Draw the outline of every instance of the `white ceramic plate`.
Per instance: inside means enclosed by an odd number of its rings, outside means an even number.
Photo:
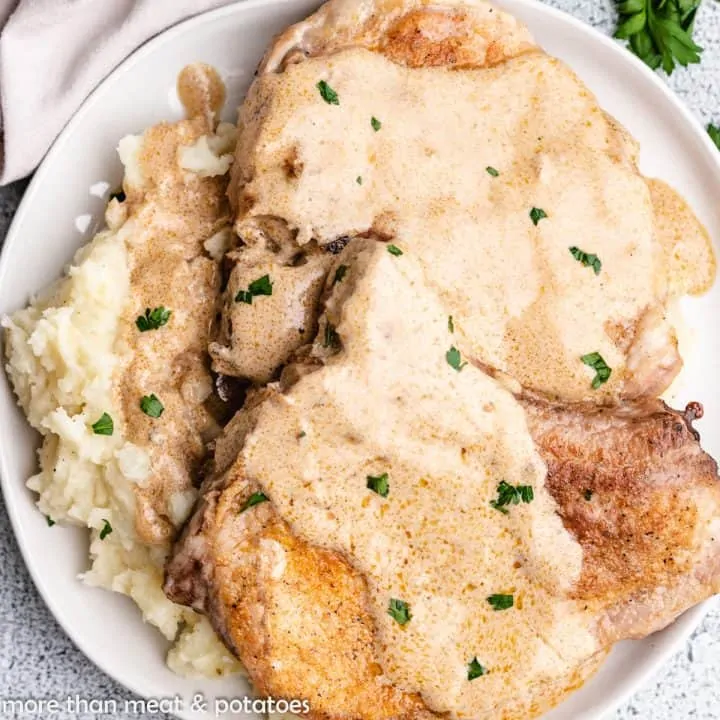
[[[107,196],[97,197],[99,181],[118,186],[122,170],[114,149],[120,137],[162,120],[178,118],[181,110],[174,91],[177,72],[187,63],[204,60],[220,70],[228,85],[227,119],[234,120],[235,110],[251,80],[256,65],[272,35],[315,9],[320,0],[248,0],[195,18],[173,28],[144,46],[103,82],[79,110],[51,149],[28,189],[8,235],[0,263],[0,313],[23,307],[30,295],[54,280],[79,246],[89,240],[101,220]],[[201,691],[209,701],[218,696],[242,697],[250,690],[243,679],[189,680],[174,676],[163,664],[167,646],[158,632],[142,623],[138,612],[128,598],[83,586],[75,577],[87,568],[87,532],[58,526],[49,529],[23,482],[35,471],[37,439],[17,407],[4,374],[0,372],[0,473],[7,508],[25,561],[44,600],[73,641],[100,668],[142,697],[181,696],[187,701],[182,720],[204,720],[215,715],[189,710],[192,696]],[[685,195],[718,242],[720,235],[720,157],[701,127],[658,78],[619,45],[568,16],[533,0],[503,0],[499,3],[527,23],[542,46],[571,65],[599,97],[601,104],[621,121],[641,142],[643,172],[666,179]],[[616,648],[598,676],[547,717],[553,720],[595,720],[621,703],[679,648],[704,614],[707,605],[688,612],[668,629],[643,641],[623,643]],[[694,399],[706,401],[706,417],[699,425],[707,450],[720,457],[720,335],[717,318],[720,307],[720,289],[717,285],[711,294],[686,304],[689,328],[696,336],[677,395],[676,405]]]

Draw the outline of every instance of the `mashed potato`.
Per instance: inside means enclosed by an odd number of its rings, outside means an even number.
[[[108,227],[77,253],[65,276],[26,308],[2,319],[6,331],[7,369],[22,407],[32,425],[44,436],[39,455],[40,471],[26,483],[38,495],[38,509],[53,521],[85,526],[91,530],[90,569],[81,577],[85,583],[129,595],[139,607],[145,620],[158,628],[174,644],[168,655],[168,664],[175,672],[185,675],[217,676],[239,671],[240,665],[219,640],[205,618],[168,600],[162,591],[163,571],[167,547],[146,545],[139,540],[135,525],[136,499],[134,489],[149,477],[152,463],[146,450],[126,440],[123,416],[113,389],[114,373],[128,361],[129,348],[120,340],[120,319],[131,294],[128,246],[138,228],[116,200],[110,202],[106,216]],[[222,135],[206,136],[188,156],[185,170],[209,175],[227,171],[229,166],[227,126],[221,125]],[[120,141],[120,156],[126,166],[126,179],[132,183],[138,171],[134,161],[141,142],[134,135]],[[112,435],[95,434],[92,426],[107,412],[114,423]]]

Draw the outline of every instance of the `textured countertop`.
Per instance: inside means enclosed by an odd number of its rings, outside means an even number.
[[[69,695],[90,699],[116,699],[120,706],[130,694],[89,662],[63,633],[41,600],[30,579],[11,531],[5,508],[0,503],[0,566],[2,570],[0,585],[0,698],[64,698]],[[614,716],[614,720],[637,718],[644,720],[680,720],[684,718],[707,720],[720,718],[720,609],[711,612],[683,651],[670,661],[657,677]],[[667,82],[704,122],[720,122],[720,2],[705,0],[696,20],[696,39],[705,49],[702,65],[678,71]],[[609,33],[615,25],[612,0],[545,0],[550,3]],[[26,184],[22,181],[0,189],[0,244],[3,239]],[[129,720],[140,716],[91,714],[73,715],[60,713],[51,716],[58,720]],[[45,717],[25,714],[13,716],[19,720]],[[171,720],[165,715],[146,715],[146,719]]]

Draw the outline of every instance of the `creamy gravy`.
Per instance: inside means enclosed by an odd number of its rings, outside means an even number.
[[[598,649],[587,617],[564,597],[581,572],[582,550],[565,530],[544,484],[546,468],[536,452],[520,404],[500,384],[470,364],[457,371],[447,363],[446,352],[454,345],[467,346],[467,338],[460,329],[450,330],[445,306],[427,284],[425,263],[413,255],[393,257],[382,244],[369,240],[353,243],[339,258],[349,269],[328,303],[327,317],[338,333],[342,347],[321,369],[304,376],[284,394],[277,393],[259,409],[259,420],[244,449],[247,474],[261,485],[292,528],[313,543],[340,551],[363,573],[368,583],[369,601],[375,620],[380,664],[389,680],[410,691],[420,691],[431,708],[467,717],[490,717],[504,702],[521,702],[528,695],[527,678],[572,684],[581,664]],[[534,501],[511,506],[507,515],[492,507],[500,481],[533,487]],[[387,612],[392,597],[409,603],[411,621],[402,627]],[[388,474],[389,492],[386,498],[367,488],[367,477]],[[486,598],[497,593],[514,595],[515,608],[495,611]],[[469,682],[468,666],[475,657],[489,673]]]
[[[117,384],[129,440],[149,451],[151,466],[151,479],[137,488],[137,531],[144,542],[166,543],[189,512],[196,495],[191,478],[205,452],[204,442],[219,430],[204,403],[214,390],[205,353],[214,316],[220,281],[218,263],[204,252],[203,243],[228,221],[225,198],[226,178],[206,177],[182,169],[178,161],[179,150],[194,144],[200,137],[214,133],[214,117],[225,92],[215,70],[199,64],[184,69],[179,80],[179,93],[187,104],[189,119],[174,123],[162,123],[147,130],[142,136],[126,138],[119,148],[127,167],[124,188],[128,199],[114,213],[127,213],[133,230],[127,234],[131,302],[127,308],[121,342],[130,347],[132,360]],[[135,320],[146,311],[162,306],[171,312],[168,323],[161,328],[140,333]],[[154,394],[165,407],[160,418],[149,417],[140,409],[141,398]]]
[[[466,354],[481,364],[508,373],[526,387],[567,400],[609,401],[624,394],[650,394],[679,368],[673,328],[664,320],[668,289],[703,288],[714,271],[711,246],[702,232],[683,233],[667,213],[656,223],[649,186],[636,169],[637,143],[602,111],[593,95],[563,63],[537,51],[488,69],[404,68],[375,53],[355,48],[289,65],[283,73],[259,77],[242,111],[236,175],[240,179],[238,232],[242,235],[262,216],[279,216],[297,231],[300,244],[314,238],[323,243],[372,230],[422,260],[426,280],[464,332]],[[598,351],[613,370],[609,382],[593,390],[594,371],[580,360],[581,356]],[[598,256],[603,264],[599,275],[572,256],[571,246]],[[669,356],[661,379],[654,377],[649,347]],[[324,79],[338,95],[338,105],[325,102],[315,85]],[[667,249],[680,242],[682,261],[667,263],[676,254]],[[535,207],[548,215],[534,224],[529,214]],[[288,157],[299,170],[287,173]],[[377,131],[370,122],[373,117],[382,123]],[[633,370],[628,368],[628,355],[633,354]]]

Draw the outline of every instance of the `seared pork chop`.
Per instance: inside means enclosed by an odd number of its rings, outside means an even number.
[[[338,284],[331,269],[319,335],[305,363],[286,369],[280,384],[261,391],[232,422],[217,447],[214,471],[198,508],[169,562],[165,589],[171,599],[207,613],[219,633],[243,661],[260,692],[309,700],[315,717],[420,717],[429,712],[465,717],[530,718],[547,709],[586,679],[615,641],[652,632],[716,590],[720,580],[716,539],[720,494],[715,463],[700,448],[688,418],[653,399],[619,408],[554,405],[524,397],[519,403],[504,386],[461,358],[463,334],[425,283],[419,259],[392,255],[381,242],[353,240],[336,262],[347,270]],[[482,677],[468,677],[473,659],[483,667]],[[505,604],[498,613],[489,598]]]
[[[524,25],[482,1],[429,3],[424,0],[331,1],[310,18],[281,35],[270,50],[241,110],[239,138],[229,194],[235,211],[235,229],[244,243],[237,252],[252,257],[259,244],[272,247],[289,236],[298,255],[306,245],[330,246],[351,236],[372,235],[426,258],[428,279],[469,333],[468,355],[517,379],[525,387],[557,400],[607,402],[663,393],[682,367],[674,332],[666,312],[678,296],[707,289],[714,276],[714,260],[708,237],[694,217],[683,217],[682,233],[665,230],[680,221],[665,193],[652,192],[637,167],[638,143],[605,112],[579,78],[567,66],[538,49]],[[232,304],[230,287],[224,306],[235,313],[213,356],[234,374],[249,374],[243,362],[245,329],[262,305]],[[580,358],[598,353],[612,372],[600,387],[592,387],[593,374]],[[284,286],[291,284],[291,273],[277,273]],[[244,262],[242,282],[255,278]],[[257,265],[256,277],[268,272],[267,265]],[[543,364],[526,362],[528,357],[543,357]],[[277,325],[292,325],[283,315]]]
[[[715,462],[702,450],[687,414],[668,409],[661,401],[647,401],[618,410],[554,406],[526,400],[531,431],[548,466],[547,483],[566,527],[582,545],[585,558],[581,580],[570,594],[590,607],[588,623],[603,650],[622,638],[640,637],[666,626],[683,611],[720,590],[719,534],[720,490]],[[401,692],[388,683],[373,651],[373,628],[363,578],[345,557],[311,545],[296,537],[269,501],[240,512],[258,486],[247,479],[241,460],[218,470],[168,564],[165,590],[172,599],[207,614],[224,641],[241,659],[260,694],[309,700],[315,718],[421,718],[431,714],[417,695]],[[601,649],[564,687],[536,687],[532,705],[505,709],[493,718],[530,717],[560,700],[564,691],[574,689],[604,655]]]

